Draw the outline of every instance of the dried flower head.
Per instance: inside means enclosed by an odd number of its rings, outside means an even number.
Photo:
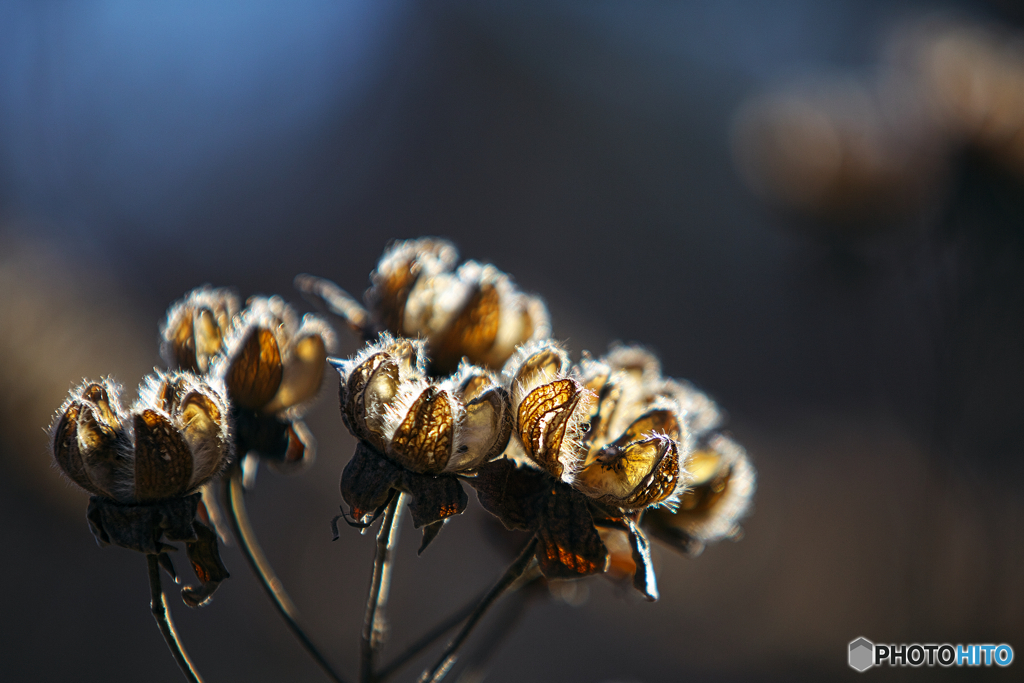
[[[739,538],[741,531],[739,522],[749,514],[756,485],[756,473],[745,450],[726,436],[715,434],[693,454],[690,467],[693,477],[692,487],[681,496],[676,510],[653,510],[644,517],[644,526],[652,535],[690,555],[699,555],[706,545],[720,540]]]
[[[340,373],[341,415],[352,434],[360,440],[355,454],[343,472],[341,490],[357,526],[365,526],[387,505],[396,490],[410,493],[410,507],[416,527],[425,527],[424,547],[430,542],[446,519],[463,511],[468,499],[454,474],[471,470],[503,453],[512,432],[508,395],[489,372],[465,363],[455,375],[441,382],[432,382],[425,377],[424,342],[394,338],[386,333],[350,360],[332,362]]]
[[[183,601],[194,607],[205,603],[228,574],[220,560],[214,533],[195,519],[200,497],[195,491],[224,468],[231,454],[228,407],[220,392],[188,371],[148,376],[141,387],[138,401],[126,411],[119,401],[120,387],[110,381],[88,382],[73,391],[59,411],[51,429],[54,461],[68,478],[92,494],[87,516],[97,541],[160,556],[160,562],[173,577],[175,573],[166,553],[173,549],[162,541],[185,541],[188,557],[203,586],[182,588]]]
[[[487,371],[465,363],[454,376],[440,383],[428,381],[423,372],[423,342],[393,338],[385,333],[378,343],[369,345],[352,360],[339,362],[336,366],[341,374],[342,410],[346,422],[353,434],[406,470],[426,474],[465,471],[499,455],[505,449],[511,430],[507,393]]]
[[[573,485],[603,503],[630,510],[639,510],[657,504],[672,505],[689,480],[684,466],[692,445],[684,411],[675,398],[680,386],[661,376],[660,364],[651,353],[639,347],[616,347],[601,361],[585,359],[577,371],[581,382],[598,396],[589,415],[590,427],[586,435],[587,457]]]
[[[463,357],[471,363],[494,369],[500,368],[511,356],[518,345],[550,336],[550,323],[547,310],[540,298],[522,293],[507,275],[491,265],[468,260],[457,268],[458,252],[450,242],[435,237],[396,242],[386,250],[371,277],[371,286],[364,295],[369,312],[362,308],[353,298],[329,281],[305,275],[296,278],[297,287],[324,300],[355,329],[370,339],[383,330],[400,337],[425,338],[430,351],[430,366],[433,374],[445,375],[456,370]]]
[[[223,350],[224,341],[239,310],[239,298],[234,292],[226,288],[213,288],[207,285],[193,290],[182,299],[176,302],[169,308],[165,322],[161,326],[161,355],[170,367],[202,374],[208,372],[212,362]]]
[[[183,496],[196,489],[220,471],[228,461],[230,446],[227,406],[220,394],[207,383],[188,372],[150,375],[141,387],[139,400],[127,411],[121,407],[119,399],[120,387],[107,380],[86,383],[74,390],[59,412],[52,428],[53,453],[58,466],[72,481],[93,494],[121,502],[148,502]]]

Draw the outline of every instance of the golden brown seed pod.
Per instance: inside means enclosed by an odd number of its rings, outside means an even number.
[[[161,326],[161,355],[170,367],[200,373],[206,373],[215,357],[222,351],[225,339],[239,310],[239,298],[231,289],[204,286],[193,290],[182,299],[174,303],[168,310],[166,320]]]
[[[232,401],[240,408],[292,419],[300,416],[319,392],[328,353],[335,345],[335,336],[329,325],[317,316],[307,315],[300,320],[295,310],[279,297],[251,297],[245,310],[236,317],[224,344],[224,353],[215,364],[213,373],[223,377]]]
[[[753,495],[756,488],[756,473],[745,450],[729,438],[721,435],[714,435],[707,444],[696,451],[691,460],[690,468],[693,478],[692,487],[681,495],[676,511],[661,509],[650,511],[644,519],[645,527],[656,536],[691,554],[699,554],[707,544],[728,538],[737,538],[740,533],[739,522],[749,514]]]
[[[435,237],[396,242],[386,250],[371,277],[372,285],[363,296],[370,311],[363,310],[351,296],[329,281],[309,275],[299,275],[295,285],[304,292],[321,299],[353,328],[368,338],[384,331],[400,337],[422,337],[429,345],[432,375],[446,375],[456,371],[462,359],[492,369],[501,368],[521,343],[549,338],[551,329],[547,309],[540,297],[523,294],[508,276],[492,265],[468,261],[455,269],[459,254],[451,243]]]
[[[593,396],[580,382],[568,375],[569,361],[566,352],[553,341],[531,343],[521,347],[506,365],[503,374],[508,384],[517,442],[529,460],[563,482],[570,483],[582,465],[585,454],[580,441],[582,425],[587,415]]]
[[[499,455],[504,450],[509,438],[509,412],[506,394],[484,370],[465,365],[458,375],[440,384],[429,383],[424,376],[422,342],[394,338],[383,334],[378,343],[370,345],[350,361],[339,361],[335,365],[341,375],[342,415],[353,434],[395,463],[412,472],[432,474],[467,470]]]
[[[119,388],[108,380],[87,383],[73,392],[61,410],[52,431],[54,456],[58,464],[68,477],[91,493],[124,503],[149,502],[182,496],[196,489],[215,475],[226,465],[230,452],[227,406],[219,393],[189,372],[149,376],[140,389],[140,399],[127,411],[121,408],[118,399]]]

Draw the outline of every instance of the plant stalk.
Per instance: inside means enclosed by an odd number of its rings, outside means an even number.
[[[306,651],[316,662],[327,676],[336,683],[346,683],[313,643],[298,621],[297,609],[270,565],[257,540],[244,501],[243,473],[240,467],[234,466],[226,479],[225,492],[227,503],[227,514],[234,534],[250,567],[277,611]]]
[[[391,578],[393,547],[397,541],[399,526],[396,522],[404,508],[404,494],[399,493],[388,506],[376,538],[376,550],[370,588],[368,595],[361,641],[360,683],[374,683],[378,680],[374,670],[377,654],[382,641],[386,627],[384,611],[389,597]]]
[[[186,679],[192,683],[202,683],[202,679],[195,670],[193,665],[187,654],[182,647],[173,623],[168,612],[165,598],[162,589],[158,554],[147,554],[149,579],[151,594],[151,611],[164,638],[174,658]]]
[[[462,629],[450,643],[432,669],[424,671],[418,683],[436,683],[444,678],[456,661],[456,653],[476,625],[486,612],[522,575],[534,559],[538,540],[535,535],[527,544],[517,558],[488,592],[470,615]]]

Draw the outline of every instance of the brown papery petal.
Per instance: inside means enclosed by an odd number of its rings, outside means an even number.
[[[539,383],[553,380],[562,369],[563,363],[563,357],[558,351],[548,348],[535,353],[523,362],[516,374],[513,386],[534,386]]]
[[[208,396],[198,392],[192,392],[182,399],[180,413],[181,434],[191,449],[193,456],[193,486],[201,484],[215,475],[222,468],[227,452],[227,443],[222,440],[224,416],[215,401]]]
[[[512,423],[507,393],[503,388],[492,386],[487,391],[466,405],[466,416],[461,429],[462,437],[460,452],[453,456],[449,470],[456,471],[473,468],[498,456],[505,450],[511,437]]]
[[[147,502],[179,496],[185,493],[192,476],[192,457],[187,443],[166,418],[151,410],[145,410],[134,418],[135,436],[135,499],[140,502]]]
[[[220,351],[223,344],[224,332],[213,311],[204,307],[197,310],[194,323],[194,339],[196,362],[199,372],[205,372],[209,367],[209,360]]]
[[[501,313],[499,293],[493,284],[483,283],[472,294],[462,310],[444,333],[441,339],[432,345],[431,352],[434,371],[440,374],[447,374],[454,371],[463,356],[467,357],[472,363],[481,363],[496,340]]]
[[[454,436],[454,422],[448,392],[429,385],[413,403],[405,418],[395,431],[387,447],[387,453],[401,465],[413,471],[423,473],[437,473],[444,469],[451,455]]]
[[[232,362],[227,374],[226,380],[230,396],[239,407],[252,410],[259,410],[269,402],[277,392],[283,378],[283,369],[280,350],[272,332],[263,328],[255,328],[243,342],[241,350]]]
[[[318,333],[299,340],[295,343],[290,361],[284,368],[282,381],[276,396],[264,409],[264,413],[273,413],[305,402],[313,398],[318,392],[322,383],[327,356],[326,344]]]
[[[194,323],[193,316],[186,313],[180,317],[178,325],[170,335],[170,349],[174,356],[173,361],[180,369],[198,372],[204,371],[198,365],[194,336]]]
[[[62,471],[73,481],[84,489],[94,494],[100,493],[88,476],[78,445],[77,427],[80,405],[74,402],[67,409],[62,416],[54,433],[54,439],[53,443],[55,459]]]
[[[560,477],[565,468],[558,458],[570,419],[581,397],[582,391],[578,383],[571,379],[561,379],[542,385],[529,393],[520,404],[517,415],[517,428],[524,447],[529,457],[556,477]]]
[[[699,486],[708,482],[713,478],[717,476],[722,468],[723,460],[722,456],[713,450],[705,448],[693,453],[688,464],[688,468],[692,477],[692,485]]]

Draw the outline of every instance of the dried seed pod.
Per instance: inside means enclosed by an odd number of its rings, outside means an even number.
[[[659,509],[648,512],[644,518],[644,527],[658,538],[692,555],[698,555],[707,544],[727,538],[738,538],[740,531],[739,522],[749,514],[753,495],[756,488],[756,473],[744,449],[729,438],[716,434],[694,454],[690,466],[693,477],[692,487],[681,496],[676,510]]]
[[[637,510],[658,504],[672,505],[688,480],[685,464],[691,450],[691,436],[686,413],[674,397],[679,385],[662,377],[660,364],[653,354],[639,346],[616,346],[599,361],[585,356],[575,372],[580,381],[597,395],[589,416],[590,427],[585,436],[586,462],[574,485],[588,495],[604,503],[625,509]]]
[[[193,290],[182,299],[174,303],[168,310],[166,320],[161,326],[161,355],[170,367],[200,373],[206,373],[215,357],[222,351],[225,338],[239,309],[239,298],[234,292],[226,288],[213,288],[207,285]]]
[[[214,389],[187,371],[148,377],[141,388],[139,400],[126,412],[118,402],[119,388],[108,380],[88,383],[74,391],[61,409],[52,429],[54,459],[70,479],[95,495],[124,503],[148,502],[183,496],[201,486],[224,467],[229,457],[230,444],[226,403]]]
[[[509,439],[507,395],[485,371],[466,365],[453,379],[437,384],[428,382],[424,375],[423,342],[393,338],[385,333],[378,343],[370,345],[350,361],[339,361],[335,365],[341,375],[341,400],[343,417],[351,432],[378,452],[409,471],[430,474],[468,470],[501,453]]]
[[[319,392],[328,351],[335,343],[333,330],[322,319],[308,314],[300,320],[295,310],[279,297],[251,297],[245,310],[236,317],[224,344],[224,352],[214,366],[213,373],[223,377],[233,403],[243,410],[251,410],[267,415],[282,415],[286,420],[298,417]]]
[[[525,454],[531,461],[558,479],[570,484],[582,465],[585,453],[580,442],[582,424],[587,414],[593,395],[580,382],[568,375],[569,360],[565,351],[552,341],[532,343],[521,347],[506,365],[503,374],[510,387],[509,391],[514,419],[514,431]]]
[[[431,373],[442,376],[454,372],[462,359],[493,369],[500,368],[511,356],[518,345],[533,340],[546,339],[550,334],[550,322],[546,308],[540,298],[522,293],[507,275],[491,265],[468,260],[455,270],[458,254],[452,243],[436,238],[421,238],[395,243],[385,252],[371,276],[372,285],[363,296],[370,311],[364,310],[345,292],[329,281],[307,275],[297,276],[295,285],[301,290],[322,299],[354,329],[361,330],[366,339],[383,330],[400,337],[419,337],[425,339],[430,349]]]

